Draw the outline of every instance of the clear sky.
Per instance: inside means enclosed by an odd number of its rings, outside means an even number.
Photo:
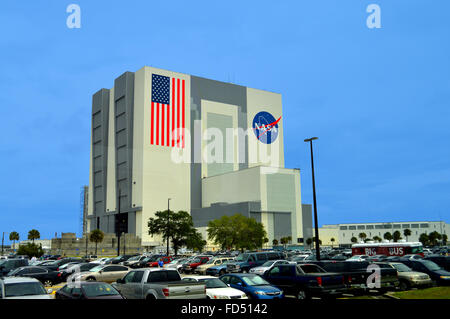
[[[45,0],[27,2],[3,0],[0,9],[0,101],[3,123],[0,127],[1,155],[0,232],[18,231],[24,240],[30,228],[39,229],[42,238],[52,238],[56,232],[80,232],[80,189],[88,183],[91,103],[92,94],[102,87],[111,88],[115,78],[126,71],[135,71],[147,65],[282,93],[286,167],[301,169],[303,203],[312,203],[310,156],[305,137],[319,136],[314,146],[319,225],[332,223],[425,220],[450,220],[450,0],[384,0],[356,1],[334,0],[272,1],[140,1]],[[368,4],[377,3],[381,9],[381,29],[369,29],[366,24]],[[81,29],[68,29],[66,8],[73,2],[81,7]]]

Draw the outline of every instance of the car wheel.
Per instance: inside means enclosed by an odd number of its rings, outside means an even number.
[[[85,280],[90,281],[95,281],[97,280],[93,277],[89,277]]]
[[[43,284],[44,284],[44,286],[48,287],[53,286],[53,282],[50,280],[45,280]]]
[[[146,300],[156,300],[155,296],[154,296],[150,294],[151,295],[146,296]]]
[[[403,291],[411,289],[410,288],[410,286],[408,282],[403,280],[401,281],[400,281],[399,285],[399,289]]]

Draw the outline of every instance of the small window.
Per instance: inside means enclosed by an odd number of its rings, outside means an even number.
[[[420,227],[423,228],[429,228],[429,224],[420,224]]]
[[[365,230],[365,226],[364,225],[360,225],[356,227],[358,228],[356,229],[361,230]]]
[[[392,229],[392,225],[390,224],[386,224],[385,226],[384,224],[384,229]]]
[[[411,224],[412,228],[419,228],[419,224],[412,224],[412,226]]]
[[[401,225],[399,224],[394,224],[393,227],[395,229],[400,229],[401,227]]]
[[[143,271],[137,271],[134,276],[132,280],[132,282],[136,283],[140,283],[142,280],[144,273]]]
[[[351,230],[356,230],[356,226],[349,226],[348,229]]]
[[[375,229],[383,229],[384,228],[383,225],[375,225]]]
[[[347,226],[340,226],[340,230],[347,230]]]
[[[402,224],[402,228],[407,229],[405,228],[410,228],[410,224]]]
[[[366,229],[374,229],[374,226],[372,225],[366,225]]]
[[[155,272],[151,272],[148,278],[148,282],[160,282],[167,281],[167,272],[163,271],[153,271]]]

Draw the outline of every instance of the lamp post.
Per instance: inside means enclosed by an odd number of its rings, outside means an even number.
[[[5,233],[3,231],[2,239],[1,254],[3,257],[4,249],[4,237]]]
[[[170,232],[170,223],[169,225],[170,217],[170,202],[171,198],[168,198],[168,206],[167,223],[167,256],[169,256],[169,248]]]
[[[310,144],[311,158],[312,176],[313,196],[314,215],[315,229],[315,237],[316,255],[316,259],[320,261],[320,257],[319,236],[318,227],[317,206],[316,200],[315,183],[314,167],[313,154],[313,150],[312,141],[318,139],[318,137],[311,137],[313,138],[305,139],[304,142],[309,142]]]

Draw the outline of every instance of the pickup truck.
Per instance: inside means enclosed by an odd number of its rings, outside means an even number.
[[[309,299],[312,297],[319,297],[325,299],[329,299],[337,297],[346,291],[346,288],[344,282],[344,278],[341,274],[327,272],[320,267],[314,264],[280,264],[272,267],[263,274],[264,279],[273,285],[284,291],[285,295],[293,295],[298,299]]]
[[[163,299],[206,299],[206,288],[205,283],[195,283],[182,281],[178,271],[174,269],[151,268],[133,270],[127,273],[123,278],[118,280],[112,285],[127,299],[144,299],[148,300]]]

